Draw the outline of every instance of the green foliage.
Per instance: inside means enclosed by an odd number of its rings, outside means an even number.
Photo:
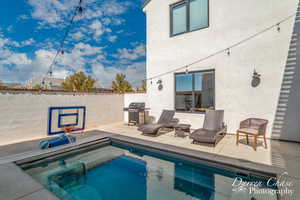
[[[44,88],[39,84],[37,84],[33,86],[32,89],[39,90],[43,90]]]
[[[8,87],[4,86],[4,85],[2,81],[0,81],[0,89],[6,89]]]
[[[126,80],[126,75],[124,74],[116,74],[115,81],[112,82],[112,87],[113,91],[120,93],[131,92],[133,91],[132,85]]]
[[[83,73],[85,72],[79,72],[77,73],[76,73],[67,77],[62,84],[62,88],[65,90],[72,91],[78,91],[83,92],[94,91],[95,89],[94,85],[96,81],[96,80],[91,77],[92,76],[87,76]]]
[[[142,91],[146,92],[147,90],[147,81],[145,80],[142,81],[142,87],[141,85]]]

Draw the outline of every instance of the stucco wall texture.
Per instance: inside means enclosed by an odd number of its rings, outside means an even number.
[[[283,19],[296,13],[298,5],[298,0],[242,0],[233,0],[227,1],[209,0],[209,27],[204,29],[183,34],[170,38],[170,16],[169,6],[178,1],[174,0],[151,0],[144,9],[147,16],[147,79],[158,75],[187,65],[228,47],[277,23]],[[231,49],[229,55],[225,52],[212,57],[202,62],[191,65],[188,71],[197,71],[215,69],[215,108],[225,110],[225,119],[229,133],[235,133],[241,120],[251,117],[269,119],[269,124],[266,137],[272,137],[272,127],[276,112],[284,70],[295,21],[295,16],[280,25],[280,32],[276,27]],[[175,96],[174,72],[154,79],[147,81],[148,101],[151,108],[150,114],[158,118],[163,109],[174,109]],[[176,113],[176,117],[183,123],[192,124],[192,128],[199,128],[203,126],[204,114]],[[254,69],[261,75],[261,84],[255,88],[251,87],[251,82]],[[159,78],[163,81],[164,90],[158,90],[156,83]]]
[[[52,106],[86,106],[86,128],[92,128],[99,125],[123,121],[123,114],[124,96],[116,94],[84,94],[80,95],[64,94],[39,94],[29,92],[23,93],[18,93],[0,92],[0,145],[2,145],[41,138],[47,137],[48,115],[48,108]]]

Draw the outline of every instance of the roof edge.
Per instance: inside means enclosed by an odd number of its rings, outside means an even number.
[[[142,9],[146,7],[151,0],[145,0],[145,1],[141,8],[142,8]]]

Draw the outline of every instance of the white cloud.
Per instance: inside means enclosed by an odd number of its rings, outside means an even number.
[[[31,15],[33,18],[39,20],[43,26],[44,25],[57,26],[65,23],[69,16],[73,11],[78,4],[78,0],[28,0],[29,5],[33,8]],[[110,17],[120,15],[126,12],[130,7],[135,5],[129,1],[120,2],[116,0],[107,0],[103,1],[93,0],[87,0],[83,1],[83,5],[84,11],[83,15],[75,20],[85,20],[98,19],[102,16]],[[21,19],[26,19],[26,15],[22,15],[18,17]]]
[[[77,32],[72,34],[72,38],[76,40],[77,41],[83,38],[84,36],[85,35],[81,32],[79,31]]]
[[[133,63],[124,68],[124,67],[113,66],[111,67],[104,67],[101,63],[97,63],[92,65],[92,70],[94,75],[101,84],[105,86],[111,86],[112,80],[114,80],[117,73],[122,73],[126,75],[126,79],[132,84],[138,86],[139,84],[140,86],[142,81],[145,77],[145,70],[146,70],[145,66],[146,66],[145,62],[136,62],[138,63]]]
[[[65,1],[53,0],[29,0],[28,3],[33,7],[33,11],[31,14],[32,17],[41,21],[42,23],[50,25],[57,25],[57,23],[62,22],[67,15],[68,15],[71,10],[77,3],[77,1],[71,1],[63,0]]]
[[[106,1],[102,3],[101,7],[100,7],[104,14],[109,16],[118,15],[122,14],[127,11],[127,9],[134,5],[130,2],[129,1],[125,1],[121,2],[114,0],[110,0],[112,1]]]
[[[139,58],[144,57],[146,54],[146,48],[144,44],[135,44],[134,43],[135,47],[131,49],[124,48],[116,50],[119,52],[114,56],[114,57],[127,60],[135,60]]]
[[[20,46],[29,46],[35,43],[35,40],[32,38],[25,40],[20,43]]]
[[[21,20],[25,20],[29,19],[29,16],[24,14],[22,15],[21,15],[17,18]]]
[[[34,52],[34,58],[30,59],[25,53],[18,53],[13,51],[6,47],[0,49],[0,80],[9,81],[19,82],[23,82],[30,79],[34,76],[38,76],[45,75],[49,68],[50,64],[51,64],[56,53],[56,50],[52,49],[40,49]],[[102,50],[102,47],[92,46],[88,44],[83,43],[79,43],[74,46],[71,52],[65,52],[64,56],[59,56],[56,62],[53,66],[53,76],[57,78],[63,78],[73,72],[85,71],[87,66],[93,61],[102,62],[104,58]]]
[[[17,47],[22,47],[31,45],[36,42],[35,41],[35,40],[31,38],[20,42],[15,41],[8,38],[4,37],[4,35],[0,33],[0,48],[8,47],[12,46]]]
[[[0,64],[7,65],[27,65],[31,63],[32,61],[29,59],[28,58],[26,54],[22,53],[15,53],[10,55],[4,60],[0,60]]]
[[[93,37],[96,41],[100,39],[100,37],[105,31],[103,27],[101,22],[99,20],[95,20],[90,24],[89,28],[93,31]]]
[[[107,40],[111,42],[115,42],[117,40],[117,36],[115,35],[111,36],[109,36],[108,35]]]

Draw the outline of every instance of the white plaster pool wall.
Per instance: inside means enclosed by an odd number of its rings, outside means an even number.
[[[266,28],[295,13],[297,9],[298,0],[232,0],[228,1],[210,0],[209,11],[210,27],[205,29],[172,37],[169,36],[169,5],[179,0],[151,0],[144,9],[147,16],[147,77],[149,78],[157,75],[186,65],[242,40]],[[240,121],[249,117],[255,117],[269,119],[267,137],[271,137],[271,132],[281,85],[295,18],[294,17],[280,25],[280,32],[275,28],[231,50],[231,55],[221,54],[199,64],[192,65],[191,71],[215,69],[216,83],[216,109],[224,109],[226,122],[230,133],[235,133]],[[157,79],[152,80],[152,84],[148,81],[148,99],[151,110],[151,115],[158,117],[163,109],[174,109],[174,74],[169,74],[161,77],[164,88],[161,92],[157,88]],[[176,117],[183,122],[192,124],[192,128],[202,128],[204,114],[176,113]],[[261,75],[261,84],[256,88],[251,88],[251,79],[255,68]]]
[[[0,92],[0,145],[2,145],[41,138],[47,137],[48,115],[48,108],[51,106],[86,106],[86,128],[92,128],[96,126],[111,123],[119,122],[123,121],[123,110],[124,99],[123,95],[115,94],[85,94],[72,96],[72,94],[42,94],[29,92],[21,93],[16,92],[12,93]]]

